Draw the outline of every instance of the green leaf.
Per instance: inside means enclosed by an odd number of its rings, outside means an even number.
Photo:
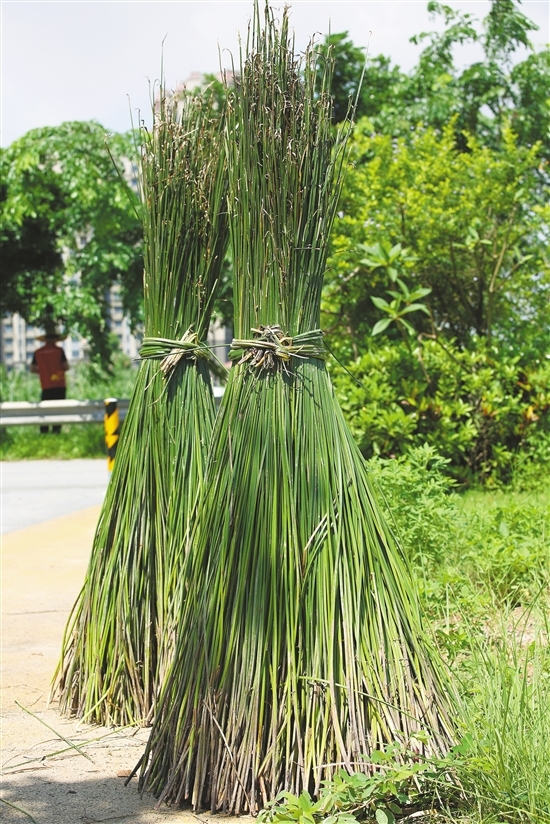
[[[372,336],[379,334],[387,329],[392,322],[392,318],[383,318],[376,323],[372,330]]]
[[[397,278],[396,282],[397,282],[402,292],[406,299],[408,299],[410,294],[409,290],[407,286],[404,281],[400,278]]]
[[[374,258],[373,256],[368,258],[364,258],[359,261],[359,264],[367,268],[374,269],[384,267],[386,263],[383,259]]]
[[[428,315],[430,314],[429,310],[426,305],[417,303],[413,303],[401,310],[401,314],[406,314],[417,311],[421,311]]]
[[[432,293],[432,288],[421,287],[414,290],[410,293],[410,299],[415,300],[419,298],[424,297]]]
[[[388,302],[383,298],[374,296],[371,296],[371,299],[375,306],[380,309],[384,311],[388,310],[389,306]]]
[[[400,257],[404,254],[404,249],[403,251],[401,245],[402,244],[398,243],[392,247],[389,252],[389,259],[394,260]]]
[[[399,318],[399,323],[401,323],[406,329],[411,336],[415,335],[415,330],[411,324],[407,321],[403,319]]]
[[[378,824],[394,824],[395,818],[392,812],[387,808],[379,808],[376,810],[375,817]]]

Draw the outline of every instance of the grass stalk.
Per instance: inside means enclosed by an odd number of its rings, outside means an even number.
[[[201,482],[215,413],[208,359],[198,343],[205,341],[227,241],[226,188],[221,119],[198,96],[169,100],[161,88],[151,133],[142,127],[140,144],[142,211],[144,238],[144,290],[145,324],[144,352],[119,442],[116,461],[98,523],[86,579],[65,631],[61,658],[53,681],[63,713],[106,725],[145,724],[151,721],[159,677],[172,651],[171,611],[177,609],[180,556],[174,554],[167,536],[173,535],[181,545]]]
[[[320,301],[328,242],[346,161],[347,124],[336,136],[332,129],[328,74],[317,85],[315,47],[309,47],[302,61],[296,58],[285,10],[279,27],[267,5],[263,24],[257,3],[245,55],[241,55],[237,86],[229,96],[226,147],[228,162],[230,227],[234,268],[235,331],[234,362],[213,434],[203,489],[187,548],[184,577],[190,596],[182,604],[174,661],[162,690],[141,776],[141,784],[169,803],[191,802],[193,808],[254,813],[283,789],[297,795],[305,789],[315,794],[339,764],[349,768],[365,754],[397,738],[428,729],[432,734],[426,751],[444,751],[452,736],[445,669],[423,628],[411,573],[381,514],[365,464],[337,406],[321,349]],[[305,339],[316,354],[300,349]]]

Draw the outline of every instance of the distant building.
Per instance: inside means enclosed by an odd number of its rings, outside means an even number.
[[[32,326],[28,326],[21,316],[17,314],[13,314],[2,319],[0,323],[0,354],[2,362],[8,369],[27,363],[34,352],[38,345],[36,337],[40,332]]]

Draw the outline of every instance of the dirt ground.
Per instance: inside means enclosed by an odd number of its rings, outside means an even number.
[[[124,821],[140,824],[152,824],[220,820],[221,816],[195,815],[191,812],[166,808],[155,810],[156,800],[150,795],[138,796],[136,778],[125,788],[125,776],[135,765],[143,751],[148,731],[133,728],[118,730],[96,727],[61,718],[55,705],[47,706],[50,681],[55,668],[66,621],[84,577],[100,507],[93,507],[48,522],[4,535],[2,540],[2,656],[1,708],[2,742],[2,798],[0,818],[8,822],[34,822],[38,824],[89,824]]]

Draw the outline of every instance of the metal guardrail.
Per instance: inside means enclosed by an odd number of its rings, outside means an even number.
[[[105,407],[104,401],[83,401],[68,399],[70,400],[44,401],[36,403],[24,402],[6,402],[0,403],[0,426],[27,425],[38,425],[104,423]],[[126,417],[129,405],[129,399],[118,399],[119,416],[121,421]],[[214,397],[218,404],[224,392],[224,387],[214,387]]]
[[[104,401],[55,400],[57,401],[43,401],[38,403],[22,402],[8,402],[0,403],[0,426],[23,425],[103,423],[105,408]],[[120,419],[124,418],[128,410],[129,400],[119,400]]]

